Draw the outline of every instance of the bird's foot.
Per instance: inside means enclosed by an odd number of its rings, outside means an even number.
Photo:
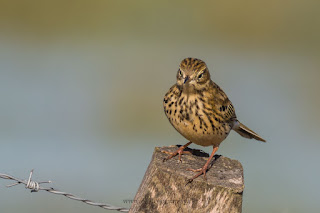
[[[184,147],[182,150],[181,148],[181,146],[177,151],[173,152],[171,152],[163,150],[161,152],[168,154],[170,155],[168,157],[163,159],[163,163],[164,162],[172,158],[177,155],[179,155],[179,160],[180,164],[182,162],[181,157],[182,154],[193,154],[189,151],[183,151]]]
[[[209,164],[215,153],[218,149],[218,147],[214,147],[212,152],[209,158],[203,167],[199,169],[193,170],[195,169],[187,169],[187,170],[195,172],[198,172],[195,176],[190,179],[188,179],[186,186],[189,182],[190,183],[196,178],[203,174],[204,179],[206,179],[206,173],[208,169]]]
[[[198,169],[187,169],[187,171],[199,172],[197,174],[190,179],[187,180],[187,184],[186,185],[190,183],[195,179],[201,175],[203,174],[204,179],[206,180],[206,173],[208,169],[208,165],[206,163],[202,168]]]
[[[184,151],[185,148],[193,142],[188,142],[188,143],[182,146],[180,146],[178,150],[172,153],[173,152],[170,152],[162,150],[161,152],[168,154],[171,154],[168,157],[163,159],[163,163],[164,162],[172,158],[177,155],[179,155],[179,160],[180,164],[182,162],[181,159],[181,155],[184,154],[192,154],[192,153],[188,151]]]

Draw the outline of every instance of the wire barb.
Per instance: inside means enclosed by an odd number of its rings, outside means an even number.
[[[114,210],[122,212],[127,212],[130,210],[126,208],[113,206],[109,204],[97,203],[87,199],[80,198],[69,193],[59,191],[53,188],[45,188],[40,186],[40,184],[47,183],[52,183],[51,181],[47,181],[37,182],[32,180],[32,176],[34,170],[32,169],[29,175],[29,176],[28,180],[21,180],[12,176],[5,174],[1,174],[0,172],[0,178],[5,179],[13,180],[17,182],[14,183],[6,186],[7,188],[12,187],[20,184],[24,184],[26,189],[30,189],[32,193],[33,192],[37,192],[41,190],[46,191],[53,194],[62,195],[70,199],[80,201],[89,205],[96,206],[100,207],[107,210]]]

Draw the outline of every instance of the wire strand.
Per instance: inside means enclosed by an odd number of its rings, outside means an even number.
[[[127,212],[130,210],[129,209],[121,207],[114,206],[109,204],[102,203],[98,203],[90,200],[81,198],[69,193],[60,191],[53,188],[49,188],[41,187],[40,185],[44,183],[51,183],[51,181],[37,182],[32,180],[33,170],[34,169],[32,169],[29,175],[29,176],[28,180],[22,180],[18,178],[14,177],[10,175],[0,173],[0,178],[5,179],[17,181],[14,183],[6,186],[8,187],[12,187],[21,184],[25,185],[25,188],[31,190],[31,192],[45,191],[58,195],[62,195],[68,198],[73,200],[80,201],[89,205],[96,206],[100,207],[107,210],[115,210],[121,212]]]

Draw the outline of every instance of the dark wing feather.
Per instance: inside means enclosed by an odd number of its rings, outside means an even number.
[[[213,97],[213,107],[216,114],[222,118],[225,122],[230,123],[236,120],[236,117],[235,110],[231,102],[227,96],[224,92],[217,84],[213,83],[212,91]]]

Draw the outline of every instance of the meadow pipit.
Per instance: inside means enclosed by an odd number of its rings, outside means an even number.
[[[171,87],[164,97],[164,111],[170,122],[176,130],[190,142],[180,147],[176,152],[172,153],[165,160],[167,160],[179,154],[179,159],[181,162],[181,154],[185,153],[184,149],[193,142],[194,143],[203,146],[213,146],[213,150],[208,160],[202,168],[196,170],[188,169],[192,171],[198,172],[189,182],[203,174],[205,176],[210,162],[222,141],[228,136],[229,132],[233,129],[242,136],[248,138],[253,138],[257,140],[265,142],[260,136],[238,121],[235,112],[233,105],[221,88],[211,80],[209,71],[206,65],[202,60],[194,58],[187,58],[181,61],[176,77],[177,79],[176,84]]]

